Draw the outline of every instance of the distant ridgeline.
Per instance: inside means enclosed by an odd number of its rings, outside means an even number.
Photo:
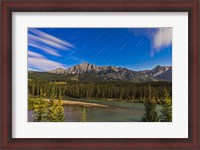
[[[51,92],[55,92],[57,95],[61,92],[63,96],[75,98],[100,99],[126,100],[137,100],[142,101],[148,99],[149,95],[153,95],[155,99],[159,102],[159,100],[163,98],[164,89],[167,89],[168,93],[172,95],[172,66],[157,66],[151,70],[137,71],[130,70],[125,68],[109,66],[99,66],[93,65],[86,63],[84,63],[73,67],[66,69],[59,68],[48,72],[41,72],[29,71],[28,76],[29,79],[28,83],[29,95],[31,96],[40,95],[40,91],[45,92],[49,97]]]
[[[29,79],[45,80],[54,81],[67,81],[71,80],[80,81],[127,81],[135,82],[156,81],[171,81],[172,79],[172,67],[170,66],[161,66],[159,65],[154,68],[151,70],[135,71],[125,68],[110,66],[98,66],[87,63],[83,63],[79,65],[77,65],[67,69],[59,68],[46,72],[41,72],[29,71]]]

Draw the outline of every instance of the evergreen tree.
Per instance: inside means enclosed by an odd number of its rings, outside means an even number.
[[[43,93],[42,89],[40,89],[40,96],[39,98],[35,100],[31,100],[31,98],[29,102],[31,102],[30,105],[31,105],[30,108],[31,106],[34,110],[34,114],[35,114],[34,118],[34,122],[38,122],[45,121],[45,115],[47,112],[46,108],[48,107],[48,103],[45,101],[44,100],[44,99],[46,95],[46,93]]]
[[[58,100],[55,100],[51,102],[51,105],[48,110],[46,120],[52,122],[63,122],[65,119],[64,113],[64,109],[62,105],[62,101]]]
[[[56,98],[55,86],[53,86],[51,90],[51,92],[50,96],[51,100],[55,100]]]
[[[82,122],[86,122],[87,120],[87,114],[85,108],[84,108],[82,112],[81,122],[82,120]]]
[[[145,101],[145,113],[143,117],[142,116],[142,121],[145,122],[158,122],[159,120],[158,111],[157,113],[156,106],[156,101],[153,95],[150,85],[148,85],[149,93],[149,97],[147,101]]]
[[[33,105],[35,117],[34,115],[34,122],[38,122],[45,121],[45,114],[47,113],[46,106],[47,108],[47,104],[43,99],[39,98],[40,99],[33,100],[35,101]]]
[[[172,99],[170,97],[168,92],[166,88],[164,90],[164,96],[163,101],[161,105],[161,121],[164,122],[171,122],[172,120]]]
[[[63,96],[62,98],[61,90],[59,93],[58,99],[61,100],[62,100]]]
[[[34,122],[43,122],[41,121],[50,122],[63,122],[65,120],[64,111],[64,107],[62,105],[62,101],[60,100],[56,100],[54,99],[55,95],[56,94],[52,94],[52,96],[54,100],[49,102],[44,101],[44,99],[46,95],[46,93],[43,93],[41,89],[40,91],[40,98],[39,98],[35,100],[34,101],[30,99],[30,109],[31,108],[34,108],[34,115],[35,113],[34,119],[35,117]],[[62,97],[60,93],[59,98],[62,99],[61,97]],[[31,106],[32,104],[34,106],[32,107]]]
[[[146,102],[145,105],[145,113],[143,117],[142,116],[142,121],[145,122],[158,122],[159,120],[158,112],[156,110],[156,104],[150,102]]]
[[[168,91],[171,97],[172,92],[171,91],[171,87],[172,82],[144,82],[140,83],[130,82],[110,82],[112,81],[104,82],[76,82],[72,81],[60,82],[53,81],[49,82],[50,81],[46,81],[32,80],[32,79],[28,81],[28,86],[30,93],[31,97],[35,96],[39,96],[42,89],[42,92],[46,92],[46,94],[51,100],[55,100],[57,96],[59,100],[59,93],[61,90],[61,94],[67,96],[67,97],[78,98],[85,98],[92,99],[99,98],[120,100],[124,101],[129,100],[137,100],[142,102],[149,98],[149,89],[148,87],[150,84],[153,95],[157,102],[161,103],[161,101],[159,101],[163,99],[163,90],[165,87]]]

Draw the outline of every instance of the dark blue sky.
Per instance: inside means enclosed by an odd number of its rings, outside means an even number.
[[[30,70],[35,70],[44,71],[54,69],[60,67],[65,68],[69,67],[85,62],[101,66],[108,66],[108,65],[124,67],[135,70],[151,69],[157,65],[172,65],[172,28],[28,28],[28,66]]]

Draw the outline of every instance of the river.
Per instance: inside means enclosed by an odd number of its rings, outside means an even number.
[[[84,119],[88,122],[140,122],[142,117],[144,113],[144,104],[142,103],[124,102],[120,102],[104,100],[99,100],[75,99],[71,99],[69,100],[77,101],[88,102],[106,105],[109,107],[102,107],[80,106],[72,105],[64,106],[65,120],[67,122],[79,122]],[[33,110],[29,110],[28,113],[28,121],[31,122],[33,121],[33,117],[34,115]]]

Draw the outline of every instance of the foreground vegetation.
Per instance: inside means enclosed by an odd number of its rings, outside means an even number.
[[[113,82],[57,82],[43,81],[29,80],[28,89],[29,87],[29,110],[34,110],[34,121],[39,122],[61,122],[65,120],[63,104],[61,100],[63,96],[68,97],[74,98],[97,99],[108,99],[126,101],[134,101],[143,102],[145,106],[145,112],[140,121],[147,122],[160,122],[158,121],[167,122],[172,122],[172,95],[171,82],[155,82],[135,83],[119,82],[121,83]],[[87,112],[83,108],[81,121],[87,121]],[[161,104],[161,114],[160,116],[156,108],[157,104]],[[50,100],[49,102],[44,100],[45,98],[49,98]]]
[[[56,101],[55,97],[50,100],[52,101],[48,101],[50,102],[44,100],[45,95],[46,96],[45,92],[43,95],[41,91],[41,95],[37,98],[28,98],[28,109],[30,110],[34,110],[34,114],[35,114],[34,118],[34,122],[63,122],[65,119],[64,113],[64,109],[62,105],[63,105],[61,99],[61,94],[58,101],[57,99]]]
[[[165,122],[171,122],[172,120],[172,100],[166,88],[164,90],[164,94],[163,98],[161,102],[161,115],[158,115],[158,111],[156,109],[156,101],[150,88],[149,89],[149,97],[145,103],[145,112],[143,118],[142,116],[142,121],[145,122],[160,122],[158,121]]]

